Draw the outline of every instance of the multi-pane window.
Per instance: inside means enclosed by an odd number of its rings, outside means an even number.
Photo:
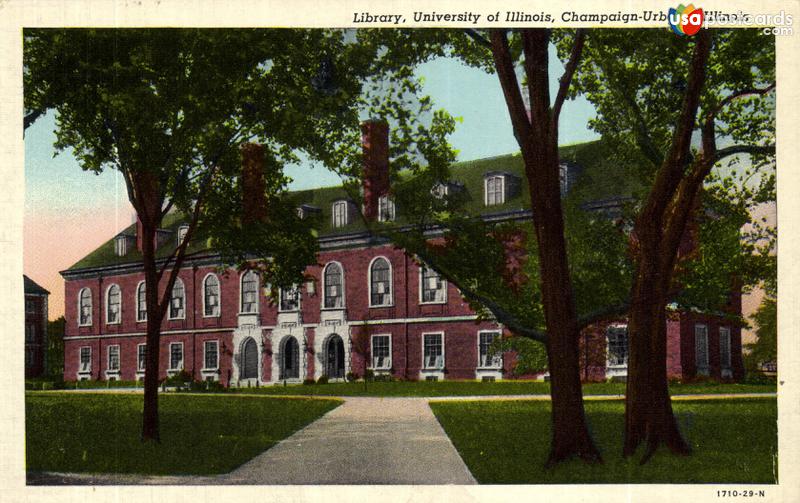
[[[79,298],[79,325],[92,325],[92,305],[91,290],[88,288],[84,288],[80,291]]]
[[[722,369],[730,369],[731,365],[731,346],[730,327],[719,327],[720,351],[720,364]]]
[[[204,346],[204,369],[218,369],[218,341],[205,341]]]
[[[108,347],[108,371],[116,371],[120,370],[120,345],[113,345]]]
[[[145,282],[141,282],[138,286],[137,291],[137,321],[143,322],[147,320],[147,313],[146,290],[146,286]]]
[[[291,287],[293,288],[280,289],[280,297],[279,310],[284,312],[291,311],[296,311],[299,309],[300,291],[298,287]]]
[[[348,224],[348,205],[347,201],[335,201],[332,206],[332,224],[334,228],[342,227]]]
[[[699,325],[695,325],[695,351],[696,365],[699,373],[708,373],[709,358],[708,351],[708,331],[707,326],[698,324]]]
[[[169,318],[176,319],[180,319],[185,317],[185,290],[184,285],[181,279],[177,278],[173,286],[170,304]]]
[[[337,263],[332,262],[326,266],[324,274],[324,308],[341,308],[344,306],[343,295],[343,276],[341,266]]]
[[[34,344],[36,341],[36,325],[32,324],[25,324],[25,343],[30,344]]]
[[[492,176],[485,179],[486,206],[504,204],[504,176]]]
[[[106,317],[107,323],[112,324],[119,323],[120,321],[121,294],[120,287],[116,284],[112,284],[107,291],[107,304]]]
[[[118,236],[115,241],[115,251],[117,256],[125,256],[127,253],[128,238],[125,236]]]
[[[79,364],[80,362],[79,370],[82,372],[87,372],[91,370],[91,347],[80,347],[80,355]]]
[[[242,277],[241,284],[241,313],[258,313],[258,276],[256,272],[251,270],[246,272]]]
[[[183,225],[179,227],[177,235],[177,242],[176,246],[180,246],[183,242],[188,232],[189,226],[187,225]]]
[[[170,370],[179,370],[183,368],[183,343],[170,343]]]
[[[444,367],[444,359],[442,335],[440,332],[435,334],[423,334],[424,342],[424,358],[423,367],[431,369],[439,369]]]
[[[140,371],[144,371],[146,367],[146,361],[147,349],[146,344],[139,344],[137,350],[138,348],[137,361],[137,369]]]
[[[378,220],[381,222],[389,222],[395,220],[395,204],[394,200],[387,196],[381,196],[378,201]]]
[[[613,366],[623,366],[628,364],[628,338],[626,326],[612,326],[607,328],[608,350],[608,365]]]
[[[215,274],[210,274],[205,278],[204,285],[204,316],[219,316],[220,312],[220,289],[219,280]]]
[[[423,266],[421,269],[421,301],[424,303],[441,303],[446,302],[446,283],[433,269]]]
[[[378,369],[387,369],[391,367],[390,335],[372,335],[372,350],[373,368]]]
[[[502,356],[499,352],[495,354],[491,354],[490,349],[493,342],[500,337],[500,332],[479,332],[479,367],[486,368],[498,368],[502,366]]]
[[[389,263],[386,259],[379,257],[373,261],[370,270],[370,306],[384,306],[391,305],[392,300],[391,291],[391,269]]]

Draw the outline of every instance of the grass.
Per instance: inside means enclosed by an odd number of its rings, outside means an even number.
[[[227,473],[339,405],[338,400],[264,398],[228,396],[161,396],[159,401],[162,444],[140,443],[142,395],[63,394],[29,393],[26,397],[26,445],[27,471],[162,474],[208,474]]]
[[[624,404],[616,401],[593,401],[585,403],[588,420],[594,438],[604,457],[604,464],[589,466],[575,459],[546,470],[544,464],[548,454],[550,434],[550,402],[528,401],[494,401],[438,402],[430,403],[433,411],[472,473],[480,483],[497,484],[618,483],[776,483],[777,449],[777,404],[774,398],[715,401],[684,401],[672,403],[683,432],[695,452],[689,457],[675,456],[661,448],[645,466],[639,463],[643,449],[632,458],[624,459],[621,455]]]
[[[431,397],[454,396],[508,395],[549,394],[550,386],[548,382],[534,381],[511,381],[489,382],[467,381],[439,381],[435,382],[425,381],[414,382],[404,381],[369,382],[365,391],[364,382],[346,383],[336,383],[301,385],[273,385],[256,388],[246,388],[234,389],[235,393],[250,393],[284,395],[325,396],[404,396]],[[776,384],[723,384],[710,382],[708,383],[674,384],[670,387],[671,394],[703,394],[776,392]],[[625,383],[591,383],[583,385],[584,395],[620,395],[625,393]]]

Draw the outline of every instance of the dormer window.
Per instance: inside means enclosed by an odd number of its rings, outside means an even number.
[[[187,234],[189,229],[189,225],[182,225],[178,228],[177,237],[177,246],[180,246],[183,242]]]
[[[332,204],[332,224],[334,228],[338,228],[346,226],[349,222],[348,215],[348,202],[344,200],[336,201]]]
[[[495,175],[493,176],[489,176],[485,178],[485,204],[488,206],[504,204],[505,200],[505,176],[501,175]]]
[[[396,215],[395,206],[395,201],[388,196],[383,196],[379,198],[378,205],[378,221],[383,222],[390,222],[395,220]]]
[[[124,235],[116,236],[115,243],[115,252],[117,256],[125,256],[128,251],[128,241],[129,241],[128,237]]]
[[[320,208],[307,204],[302,204],[296,208],[296,212],[298,217],[302,219],[310,218],[320,214],[321,210]]]

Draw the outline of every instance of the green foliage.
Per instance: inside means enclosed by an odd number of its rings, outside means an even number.
[[[316,384],[323,385],[328,383],[329,379],[327,375],[324,375],[320,376],[316,383]]]
[[[751,369],[758,369],[762,363],[773,362],[777,363],[778,359],[777,348],[777,301],[774,297],[766,296],[759,307],[754,316],[754,320],[757,327],[756,332],[757,339],[755,343],[746,345],[749,353],[746,357],[746,364]]]
[[[47,346],[45,354],[46,361],[47,377],[59,381],[63,381],[64,367],[64,343],[63,339],[65,331],[65,318],[62,316],[57,319],[52,321],[48,321],[47,328]]]
[[[547,350],[543,343],[528,338],[511,336],[513,337],[506,337],[496,338],[491,345],[489,349],[490,355],[500,354],[509,351],[514,351],[516,354],[516,362],[513,371],[515,375],[534,374],[546,371],[548,362],[547,357]]]

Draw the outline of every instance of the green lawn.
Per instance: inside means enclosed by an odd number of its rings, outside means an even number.
[[[614,483],[776,483],[776,475],[773,471],[777,461],[777,404],[774,398],[704,401],[680,401],[673,404],[680,424],[694,451],[691,457],[672,456],[662,448],[646,465],[639,465],[642,449],[634,458],[622,459],[621,454],[624,403],[616,401],[586,401],[587,415],[594,438],[604,456],[604,464],[591,466],[576,460],[561,464],[550,470],[543,468],[548,453],[550,434],[550,403],[537,401],[495,401],[433,402],[430,406],[478,482],[492,484]]]
[[[27,470],[35,471],[164,474],[212,474],[229,472],[340,404],[338,400],[267,398],[263,397],[162,395],[159,400],[162,444],[140,443],[142,395],[69,394],[27,393],[26,398],[26,444]]]
[[[439,381],[435,382],[425,381],[416,382],[400,381],[392,382],[369,382],[365,391],[364,382],[299,385],[273,385],[256,388],[235,389],[236,393],[259,393],[283,395],[328,396],[417,396],[430,397],[453,396],[549,394],[549,383],[538,381],[510,381],[488,382],[466,381]],[[713,383],[673,384],[670,388],[671,394],[722,393],[751,393],[776,392],[776,384],[722,384]],[[625,383],[613,383],[591,383],[583,385],[584,393],[588,395],[616,394],[625,394]]]

